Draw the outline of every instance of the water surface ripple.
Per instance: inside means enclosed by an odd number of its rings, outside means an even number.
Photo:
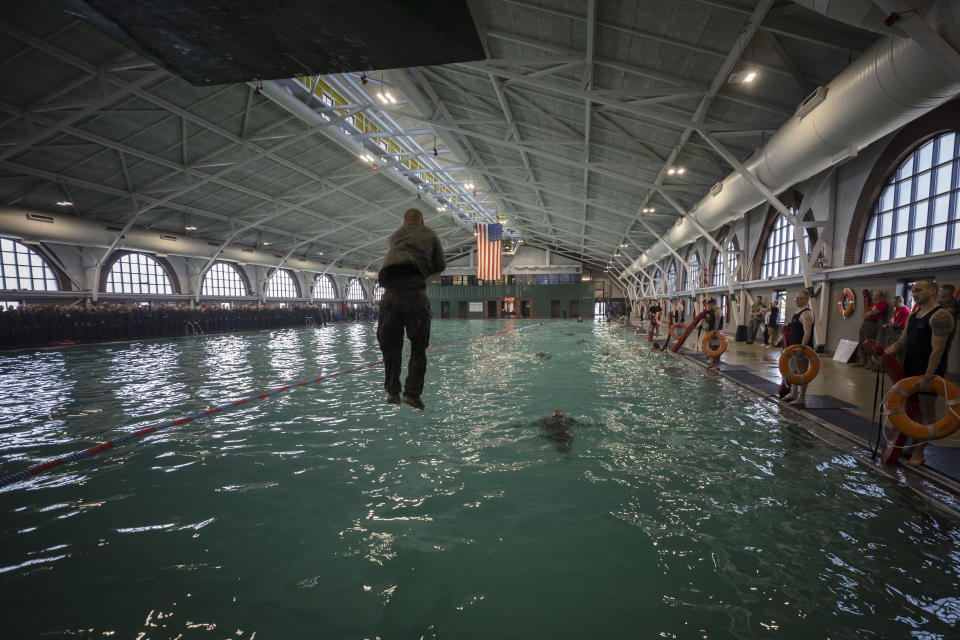
[[[662,354],[640,349],[622,332],[601,324],[553,322],[536,329],[430,353],[424,413],[383,403],[382,368],[353,374],[157,434],[0,491],[0,583],[5,599],[4,637],[322,638],[951,638],[960,634],[960,525],[918,495],[811,437],[745,393]],[[356,325],[85,347],[0,357],[0,475],[167,418],[380,357],[372,325]],[[433,344],[503,330],[503,321],[434,322]],[[568,444],[544,438],[534,422],[558,407],[579,421]],[[551,359],[533,357],[542,348]]]

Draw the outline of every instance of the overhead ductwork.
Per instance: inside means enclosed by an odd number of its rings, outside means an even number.
[[[888,16],[870,0],[794,0],[794,3],[837,21],[882,35],[891,35],[891,30],[884,22]],[[915,3],[910,3],[912,9]]]
[[[787,121],[767,143],[743,163],[771,192],[778,193],[817,174],[960,94],[960,83],[935,63],[917,40],[887,35],[875,43],[827,86],[821,102]],[[691,208],[690,214],[705,230],[712,231],[739,218],[764,201],[763,195],[737,172],[728,175],[715,195],[708,195]],[[960,1],[952,0],[934,4],[922,16],[951,47],[960,49]],[[687,218],[682,220],[663,235],[663,240],[676,250],[700,238],[700,231]],[[867,10],[865,1],[800,2],[815,9],[821,5],[848,7],[841,13],[849,19],[859,13],[863,27],[875,22],[875,13]],[[633,273],[670,254],[670,249],[659,240],[628,267]]]
[[[108,249],[122,230],[122,226],[80,218],[14,208],[0,207],[0,230],[5,234],[25,241],[44,242]],[[194,258],[209,259],[215,256],[221,243],[182,235],[133,227],[126,231],[122,240],[115,248]],[[268,267],[280,266],[282,258],[273,253],[234,245],[226,247],[216,259]],[[289,259],[283,266],[292,270],[355,276],[363,274],[356,270],[338,269],[319,262],[297,258]]]

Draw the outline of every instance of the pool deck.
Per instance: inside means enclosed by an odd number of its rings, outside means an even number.
[[[808,387],[806,408],[789,407],[778,401],[778,390],[781,380],[778,365],[781,349],[765,347],[762,343],[733,342],[732,338],[716,373],[775,403],[786,414],[799,415],[832,431],[859,447],[858,457],[870,459],[877,439],[878,429],[873,415],[874,395],[878,372],[835,361],[830,356],[821,356],[821,371]],[[872,463],[909,482],[913,473],[960,498],[960,431],[948,438],[932,443],[926,448],[924,465],[918,468],[910,467],[901,462],[896,465],[882,465],[879,454]],[[692,363],[706,368],[706,358],[700,351],[687,348],[697,343],[690,337],[678,355]],[[882,378],[884,392],[891,387],[884,374]],[[646,333],[637,337],[646,345]],[[908,458],[910,451],[904,451],[903,459]],[[881,395],[877,405],[883,405]],[[660,344],[665,336],[661,331]]]

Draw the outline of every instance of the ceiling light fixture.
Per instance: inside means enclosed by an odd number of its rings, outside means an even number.
[[[192,226],[186,226],[185,229],[187,231],[194,231],[198,229],[196,228],[198,227],[190,225]]]
[[[685,173],[685,168],[681,167],[671,167],[667,170],[668,175],[681,175]]]
[[[72,206],[74,202],[63,200],[62,201],[58,201],[56,204],[59,206]]]
[[[642,211],[644,213],[653,213],[655,212],[655,208],[643,208]]]
[[[378,92],[377,92],[376,96],[379,101],[383,104],[385,105],[389,104],[389,101],[382,91]]]
[[[473,190],[475,187],[474,183],[470,182],[464,184],[464,188],[467,190]]]
[[[268,246],[272,243],[264,241],[266,242],[261,243],[264,245],[262,246]]]
[[[748,69],[731,74],[728,79],[728,83],[739,84],[744,84],[751,83],[758,77],[758,73],[756,71]]]

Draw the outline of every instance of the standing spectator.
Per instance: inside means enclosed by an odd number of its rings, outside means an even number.
[[[747,342],[749,344],[753,343],[759,328],[764,325],[764,319],[767,309],[763,302],[762,296],[758,296],[751,307],[749,331]],[[766,336],[764,342],[767,343]]]
[[[384,357],[385,381],[388,402],[396,404],[400,402],[400,383],[404,330],[411,343],[410,361],[402,401],[422,411],[425,407],[421,399],[427,362],[425,353],[429,339],[431,314],[429,301],[426,295],[426,278],[446,268],[443,248],[436,233],[424,224],[422,212],[416,208],[405,211],[403,225],[391,235],[388,241],[388,250],[378,276],[378,282],[385,289],[380,304],[381,313],[377,329],[377,337]]]
[[[770,347],[775,347],[777,342],[777,334],[779,327],[779,323],[780,311],[778,302],[774,299],[771,303],[768,313],[767,320],[767,336],[768,340],[764,345]]]
[[[861,359],[852,366],[865,367],[870,367],[869,355],[863,346],[863,342],[867,339],[877,340],[881,321],[885,318],[886,310],[886,304],[884,300],[884,294],[878,290],[874,290],[870,292],[870,302],[864,306],[863,319],[859,332],[859,342],[858,351]]]
[[[881,325],[881,345],[885,348],[899,340],[902,333],[905,328],[907,319],[909,315],[909,311],[904,304],[901,296],[894,296],[894,311],[892,319],[886,322]]]
[[[703,318],[703,325],[709,337],[713,331],[718,331],[718,321],[717,304],[715,298],[710,298],[707,302],[707,308]],[[709,369],[716,369],[720,361],[720,355],[716,356],[708,356],[707,361],[707,365]],[[708,348],[712,351],[717,349],[720,345],[720,339],[711,336],[707,344]]]
[[[810,293],[804,289],[797,292],[795,299],[798,309],[791,319],[789,337],[790,345],[798,345],[813,349],[815,345],[814,338],[814,313],[809,305]],[[804,407],[807,384],[794,384],[784,400],[788,404],[799,407]],[[807,372],[810,362],[806,357],[801,355],[795,355],[790,357],[788,362],[791,373],[801,375]]]
[[[956,320],[960,311],[960,303],[954,298],[955,286],[946,284],[940,286],[938,293],[938,300],[939,304],[950,312]]]
[[[947,358],[955,326],[955,320],[951,313],[939,304],[937,299],[938,289],[936,282],[929,280],[920,280],[913,284],[912,294],[918,306],[917,310],[908,317],[906,327],[900,339],[887,349],[887,353],[894,354],[902,350],[904,354],[904,370],[907,377],[922,376],[918,390],[918,423],[931,424],[936,420],[935,411],[937,396],[932,390],[932,380],[934,376],[942,376],[946,373]],[[926,443],[915,446],[910,459],[905,462],[912,466],[922,465],[925,460],[924,451]]]
[[[653,304],[649,308],[649,317],[654,337],[658,337],[661,318],[662,308],[658,300],[654,300]]]

